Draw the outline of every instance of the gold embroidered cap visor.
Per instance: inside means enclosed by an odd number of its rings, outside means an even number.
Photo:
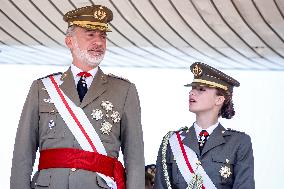
[[[81,27],[86,28],[92,30],[98,29],[105,32],[109,32],[111,31],[108,23],[113,20],[113,14],[111,10],[104,6],[98,5],[94,5],[92,6],[87,6],[75,9],[66,13],[63,18],[68,24],[68,27],[75,25]]]
[[[194,62],[190,67],[191,71],[194,75],[194,79],[193,79],[192,83],[185,85],[186,87],[191,86],[205,86],[214,88],[218,88],[231,92],[233,91],[233,87],[238,87],[241,85],[238,81],[222,72],[206,64],[199,62]]]

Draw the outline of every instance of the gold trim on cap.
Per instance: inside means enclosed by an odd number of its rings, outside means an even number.
[[[196,82],[206,84],[211,86],[216,87],[223,89],[227,91],[228,89],[228,87],[215,82],[205,80],[201,79],[193,79],[193,82]]]
[[[70,21],[70,26],[75,25],[81,26],[83,27],[90,28],[94,29],[98,27],[101,28],[105,28],[105,31],[111,31],[108,25],[109,24],[99,22],[85,21],[72,21],[71,23]]]

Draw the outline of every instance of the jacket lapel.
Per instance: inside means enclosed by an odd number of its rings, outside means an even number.
[[[107,76],[103,73],[101,69],[99,68],[96,75],[95,76],[92,82],[90,87],[87,92],[80,106],[82,108],[83,108],[87,105],[93,101],[102,94],[104,93],[107,87],[107,85],[105,85],[107,82]]]
[[[197,155],[198,157],[200,153],[197,139],[195,130],[193,126],[192,125],[189,129],[189,131],[187,133],[185,132],[184,131],[182,135],[186,138],[183,139],[183,144],[187,146],[194,151]]]
[[[219,124],[209,137],[209,138],[206,143],[202,151],[202,152],[201,156],[205,154],[207,152],[213,148],[222,144],[225,143],[225,140],[223,136],[223,131],[225,131],[225,129],[219,122]]]
[[[80,105],[80,101],[77,90],[75,84],[74,78],[71,69],[71,67],[69,67],[69,69],[65,72],[62,74],[61,79],[63,82],[59,87],[70,100],[76,104],[76,106],[78,106]]]

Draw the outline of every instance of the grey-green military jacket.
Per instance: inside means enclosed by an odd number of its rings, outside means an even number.
[[[214,131],[213,131],[200,154],[198,143],[195,130],[193,126],[185,130],[181,134],[181,136],[185,137],[182,142],[194,151],[200,161],[203,168],[214,184],[217,189],[255,189],[254,176],[254,161],[251,140],[249,136],[244,133],[232,130],[226,130],[220,123]],[[165,146],[166,152],[166,156],[165,160],[168,174],[168,183],[165,174],[162,164],[162,153],[163,143],[162,143],[157,157],[155,182],[154,189],[160,189],[170,188],[177,189],[186,189],[188,186],[180,172],[177,165],[169,143]],[[222,177],[220,171],[222,167],[226,167],[230,169],[231,174],[228,178]]]
[[[65,94],[78,106],[82,108],[97,132],[106,150],[108,156],[118,158],[120,147],[124,156],[124,164],[126,171],[126,185],[127,189],[141,189],[145,187],[144,170],[144,155],[143,136],[141,122],[140,102],[135,85],[126,80],[110,75],[106,75],[99,69],[86,95],[81,103],[79,99],[72,73],[70,67],[61,77],[63,83],[59,86]],[[41,150],[55,148],[73,148],[82,149],[68,128],[52,102],[50,102],[50,98],[40,79],[33,82],[23,108],[16,136],[11,172],[10,185],[11,189],[49,188],[56,189],[90,189],[109,188],[104,181],[96,173],[80,169],[54,168],[47,169],[37,172],[31,182],[31,176],[37,150]],[[103,119],[96,121],[92,116],[92,111],[98,109],[103,110],[101,105],[102,101],[110,101],[113,105],[113,109],[119,112],[121,121],[113,124],[110,134],[102,134],[100,129]]]

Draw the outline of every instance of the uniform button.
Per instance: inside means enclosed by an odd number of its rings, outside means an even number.
[[[55,110],[53,108],[50,112],[50,114],[55,114]]]
[[[76,171],[76,168],[71,168],[71,171],[74,172]]]

